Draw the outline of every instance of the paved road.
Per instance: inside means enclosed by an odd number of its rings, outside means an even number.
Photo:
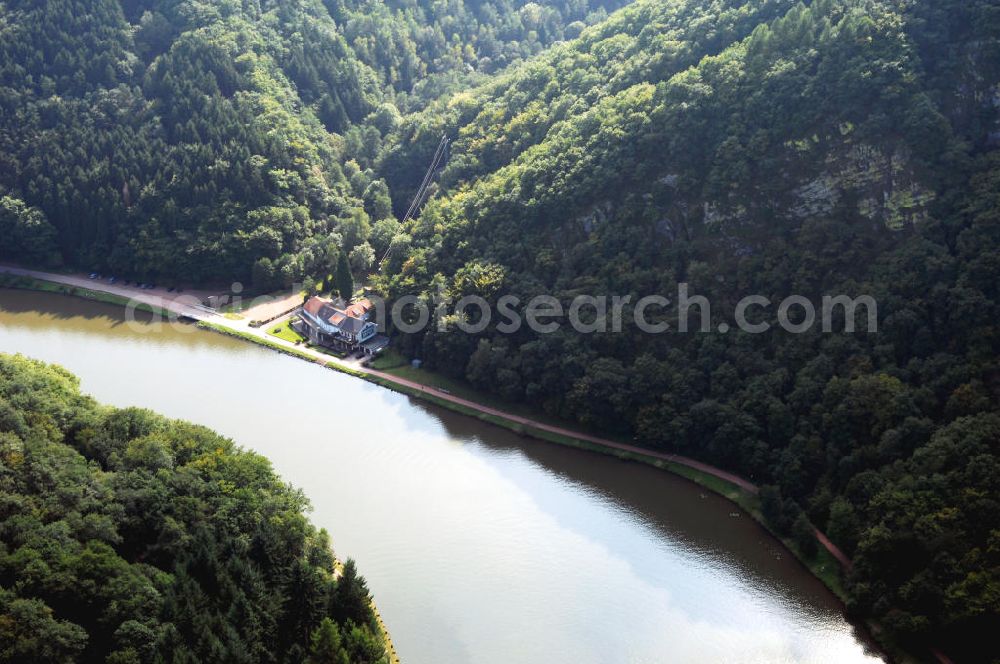
[[[164,295],[81,276],[67,275],[0,265],[0,271],[113,294],[145,303],[182,316],[209,321],[215,325],[253,336],[309,356],[319,362],[335,364],[368,374],[397,385],[432,395],[436,398],[463,406],[469,409],[508,420],[524,426],[584,441],[599,446],[674,463],[694,469],[727,481],[752,494],[757,494],[759,489],[755,484],[739,476],[688,457],[646,449],[535,420],[480,404],[423,384],[363,366],[355,361],[341,359],[267,334],[265,328],[251,328],[246,320],[230,320],[203,307],[193,297]],[[852,565],[850,559],[820,531],[816,530],[817,540],[847,569]]]
[[[821,531],[814,528],[814,533],[816,538],[822,546],[828,550],[838,561],[845,568],[850,570],[852,566],[852,562],[848,556],[841,550]]]
[[[202,305],[198,297],[188,294],[171,294],[162,289],[146,290],[117,283],[111,284],[105,280],[91,279],[83,275],[61,274],[28,269],[0,264],[0,273],[5,273],[24,276],[90,290],[104,292],[162,309],[183,316],[198,320],[208,320],[223,319],[218,314]]]

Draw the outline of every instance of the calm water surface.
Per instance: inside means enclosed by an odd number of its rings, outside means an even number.
[[[331,532],[337,555],[357,558],[405,663],[828,662],[876,661],[846,621],[836,600],[762,529],[729,503],[681,479],[642,465],[527,439],[462,416],[432,408],[363,381],[210,332],[124,323],[119,308],[61,296],[0,289],[0,351],[21,353],[63,365],[80,377],[83,391],[117,406],[136,405],[206,425],[269,458],[278,472],[312,499],[312,521]]]

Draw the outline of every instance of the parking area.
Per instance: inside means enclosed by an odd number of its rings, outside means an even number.
[[[302,296],[298,293],[287,293],[283,294],[260,296],[244,303],[250,306],[242,311],[241,315],[246,319],[252,321],[268,321],[281,316],[296,308],[302,304]]]

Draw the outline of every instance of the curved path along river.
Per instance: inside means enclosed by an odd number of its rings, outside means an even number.
[[[722,479],[750,493],[758,494],[758,486],[737,475],[685,456],[660,452],[622,443],[564,427],[560,427],[474,402],[416,382],[325,354],[266,334],[264,329],[251,327],[248,320],[230,320],[198,305],[196,298],[162,293],[150,293],[134,287],[111,284],[77,275],[60,274],[11,266],[0,266],[5,273],[31,277],[71,286],[104,292],[144,303],[174,314],[266,340],[270,344],[293,349],[299,354],[309,356],[320,363],[340,365],[403,387],[432,394],[435,399],[446,401],[486,414],[505,419],[523,426],[581,440],[598,446],[676,463]],[[816,530],[816,539],[845,567],[851,567],[851,561],[823,532]]]
[[[852,662],[873,659],[842,617],[840,605],[761,528],[726,501],[682,479],[640,464],[526,439],[475,420],[427,406],[374,385],[229,338],[192,328],[123,322],[119,308],[55,295],[0,290],[0,349],[59,363],[81,376],[83,390],[115,405],[140,405],[207,425],[268,456],[281,474],[312,498],[315,522],[331,531],[338,554],[358,558],[404,662]]]

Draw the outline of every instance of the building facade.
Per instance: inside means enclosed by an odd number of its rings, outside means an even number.
[[[388,339],[378,334],[377,324],[371,320],[372,304],[367,298],[343,308],[336,307],[334,302],[314,295],[305,302],[299,312],[299,320],[295,327],[314,344],[344,351],[354,351],[361,350],[370,355],[374,355],[388,344]]]

